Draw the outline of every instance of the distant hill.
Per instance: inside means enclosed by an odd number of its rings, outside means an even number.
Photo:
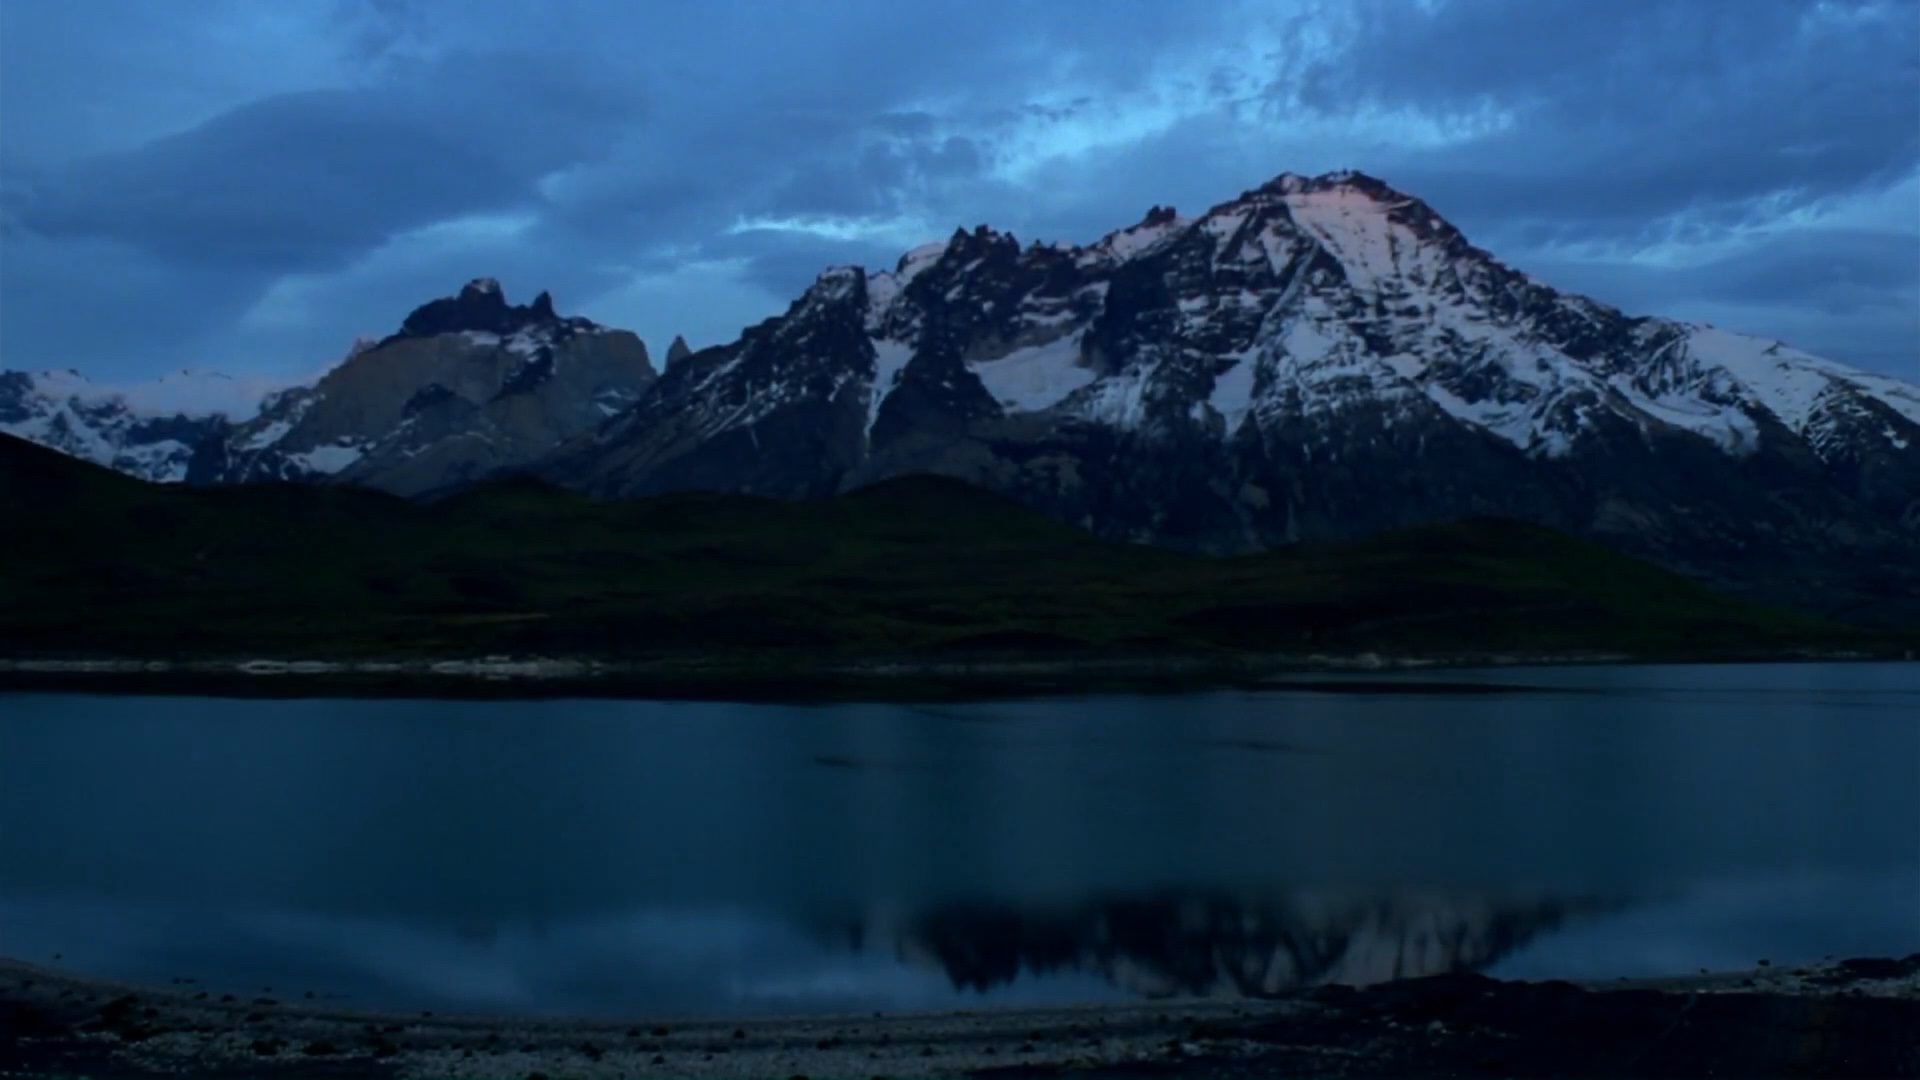
[[[852,658],[1155,656],[1227,657],[1277,653],[1399,651],[1441,655],[1569,650],[1716,655],[1865,642],[1861,631],[1719,595],[1693,582],[1593,543],[1529,525],[1490,518],[1396,531],[1353,545],[1301,547],[1225,559],[1101,541],[1003,498],[944,477],[899,477],[839,497],[791,501],[703,492],[603,503],[526,478],[504,478],[425,505],[366,488],[288,483],[197,487],[151,484],[0,435],[0,511],[12,525],[0,535],[0,655],[172,657],[411,657],[505,653],[631,658],[686,657],[761,665]]]

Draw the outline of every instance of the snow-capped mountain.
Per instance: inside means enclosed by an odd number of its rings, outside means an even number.
[[[1192,218],[1162,208],[1088,246],[1028,243],[984,226],[908,252],[890,272],[830,268],[782,315],[673,365],[632,409],[559,452],[545,467],[550,477],[605,496],[712,487],[788,496],[833,492],[899,473],[933,471],[976,481],[1109,537],[1234,552],[1295,540],[1345,539],[1404,524],[1493,513],[1598,536],[1698,573],[1770,553],[1892,551],[1920,534],[1920,388],[1713,327],[1638,316],[1550,288],[1482,252],[1425,204],[1359,172],[1282,177]]]
[[[126,386],[95,384],[73,371],[0,371],[0,430],[151,481],[168,482],[184,480],[195,447],[225,431],[232,422],[244,421],[259,408],[258,394],[226,376],[192,371],[175,372],[151,383]]]
[[[359,483],[406,494],[442,491],[497,471],[526,469],[600,496],[699,488],[791,496],[835,493],[891,476],[930,471],[973,481],[1106,537],[1221,552],[1364,536],[1387,528],[1476,515],[1503,515],[1591,536],[1714,582],[1825,610],[1866,617],[1903,596],[1920,619],[1920,387],[1710,326],[1632,315],[1536,281],[1478,248],[1425,204],[1361,173],[1285,175],[1194,217],[1162,208],[1090,245],[1027,243],[983,225],[907,252],[890,271],[830,268],[785,312],[724,345],[692,352],[677,340],[659,377],[635,335],[555,313],[547,295],[514,307],[490,278],[416,309],[393,336],[362,343],[317,382],[273,393],[254,410],[171,412],[58,375],[0,374],[0,429],[153,479],[207,482],[283,479]]]
[[[477,278],[452,297],[437,299],[414,310],[392,336],[359,340],[341,362],[310,383],[273,387],[203,372],[181,372],[147,384],[97,386],[74,372],[0,372],[0,430],[152,481],[208,483],[278,480],[351,482],[411,495],[452,486],[496,470],[526,465],[635,402],[655,376],[643,343],[632,333],[557,314],[545,292],[528,305],[509,305],[497,281]]]
[[[378,341],[360,340],[344,361],[313,383],[269,396],[253,418],[198,448],[186,477],[192,482],[236,482],[260,480],[323,480],[355,483],[409,495],[444,488],[493,471],[525,465],[633,403],[655,376],[644,345],[629,331],[608,329],[583,318],[558,316],[544,291],[530,305],[509,305],[497,281],[478,278],[454,296],[430,301],[409,315],[398,332]]]

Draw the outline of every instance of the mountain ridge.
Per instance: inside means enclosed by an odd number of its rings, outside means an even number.
[[[388,336],[357,338],[343,359],[312,380],[238,393],[239,381],[217,373],[183,372],[146,385],[96,386],[74,372],[0,372],[0,430],[145,479],[162,482],[231,483],[266,479],[357,483],[411,495],[524,464],[633,401],[655,375],[644,345],[632,332],[557,313],[547,291],[526,305],[510,305],[498,280],[479,277],[454,294],[418,305]],[[221,402],[191,408],[192,395],[167,387],[168,380],[230,385]]]
[[[355,353],[328,377],[374,353],[461,342],[453,367],[496,358],[435,437],[466,449],[409,465],[419,440],[389,439],[420,410],[447,405],[445,384],[419,378],[405,401],[391,393],[377,430],[337,442],[323,429],[255,458],[250,444],[302,409],[315,388],[292,391],[196,456],[186,478],[200,483],[276,477],[371,484],[414,495],[451,490],[497,471],[523,471],[602,498],[701,489],[802,497],[852,490],[889,476],[935,472],[978,484],[1106,538],[1225,554],[1305,541],[1341,541],[1428,522],[1478,516],[1516,518],[1595,538],[1722,586],[1870,621],[1889,593],[1920,608],[1920,387],[1699,323],[1636,315],[1544,284],[1483,251],[1426,203],[1360,171],[1311,176],[1286,173],[1192,217],[1163,206],[1087,245],[1028,242],[983,225],[904,252],[891,270],[829,267],[783,312],[745,329],[737,340],[695,351],[677,341],[665,370],[646,384],[498,453],[473,450],[482,414],[521,377],[536,385],[547,376],[525,327],[595,338],[611,333],[584,320],[559,320],[546,296],[513,308],[490,278],[417,310],[397,333]]]
[[[1887,585],[1849,586],[1847,561],[1894,567],[1920,563],[1920,387],[1702,325],[1628,314],[1585,297],[1558,292],[1491,257],[1425,204],[1363,173],[1284,175],[1191,218],[1164,207],[1088,245],[1028,243],[984,225],[906,252],[891,270],[830,267],[784,312],[676,366],[639,403],[538,465],[542,476],[608,498],[700,487],[805,497],[858,487],[888,475],[932,471],[971,480],[1108,538],[1228,553],[1308,540],[1349,540],[1385,529],[1479,514],[1519,518],[1594,537],[1721,584],[1741,585],[1764,562],[1760,594],[1870,618]],[[1920,574],[1908,573],[1895,596],[1920,596]],[[1796,563],[1817,568],[1796,584]]]

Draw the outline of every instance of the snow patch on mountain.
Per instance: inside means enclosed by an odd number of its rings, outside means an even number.
[[[335,444],[319,446],[303,452],[288,454],[288,460],[307,473],[323,475],[337,474],[360,460],[365,455],[365,448],[358,444],[344,442]]]
[[[0,429],[16,436],[45,444],[86,459],[104,463],[114,455],[114,444],[102,435],[102,430],[126,426],[125,416],[107,417],[90,416],[78,403],[69,400],[47,403],[43,409],[25,419],[0,424]]]
[[[1399,256],[1402,251],[1417,252],[1422,249],[1404,227],[1390,221],[1386,215],[1389,209],[1367,194],[1347,187],[1290,195],[1284,201],[1294,221],[1307,229],[1343,266],[1353,287],[1378,293],[1385,284],[1396,282],[1402,273]]]
[[[1805,432],[1830,394],[1852,390],[1875,399],[1916,424],[1920,424],[1920,387],[1885,376],[1862,371],[1814,356],[1773,341],[1731,333],[1709,325],[1689,325],[1685,346],[1691,357],[1729,373],[1763,405],[1795,431]]]
[[[876,373],[868,394],[868,407],[864,431],[869,440],[885,399],[891,394],[915,351],[909,343],[887,340],[874,342]]]
[[[161,483],[183,480],[196,442],[207,433],[254,414],[273,383],[259,379],[235,379],[213,373],[185,369],[145,383],[95,383],[75,370],[0,373],[0,432],[33,441],[89,461]]]
[[[1169,363],[1215,364],[1177,411],[1198,421],[1217,414],[1228,437],[1247,423],[1275,423],[1376,402],[1407,423],[1437,412],[1542,458],[1572,455],[1583,435],[1612,415],[1644,430],[1689,432],[1735,455],[1754,452],[1763,438],[1759,414],[1770,413],[1821,453],[1839,417],[1870,399],[1920,424],[1920,389],[1758,339],[1657,319],[1635,320],[1586,298],[1555,292],[1471,247],[1426,206],[1357,173],[1285,177],[1194,219],[1157,206],[1139,223],[1086,246],[1032,244],[1022,260],[1069,255],[1081,279],[1067,292],[1036,289],[1018,297],[1013,350],[967,366],[1007,413],[1062,411],[1128,429],[1150,423],[1156,401],[1178,395]],[[984,229],[909,250],[893,269],[868,276],[865,324],[881,358],[868,397],[868,430],[910,356],[905,344],[924,317],[906,285],[935,266],[944,267],[942,301],[998,318],[997,299],[968,300],[994,232]],[[1177,336],[1089,366],[1082,346],[1121,266],[1151,259],[1170,286],[1180,259],[1206,259],[1201,285],[1170,297]],[[820,303],[850,298],[852,278],[830,271],[809,292]],[[1616,343],[1574,351],[1565,342],[1583,336]],[[1881,424],[1888,443],[1903,449],[1910,435]]]
[[[274,420],[248,435],[238,443],[239,449],[250,451],[264,450],[278,442],[288,434],[294,424],[287,420]]]
[[[1096,381],[1097,374],[1080,362],[1080,339],[1078,335],[1065,335],[1040,343],[1016,349],[996,359],[975,362],[967,365],[992,397],[1006,409],[1017,412],[1035,412],[1053,408],[1071,395]]]
[[[238,424],[256,415],[267,395],[293,384],[291,380],[268,376],[237,377],[198,369],[181,369],[150,380],[130,382],[95,382],[71,369],[13,373],[23,375],[32,383],[31,395],[49,401],[75,401],[94,406],[117,405],[131,416],[146,418],[179,416],[200,417],[218,415]]]
[[[1087,418],[1123,429],[1142,428],[1149,414],[1149,404],[1161,363],[1157,361],[1151,361],[1091,382],[1078,393],[1076,411]]]
[[[1106,235],[1082,253],[1082,261],[1089,263],[1105,261],[1125,262],[1156,250],[1176,238],[1193,224],[1193,219],[1173,216],[1157,220],[1152,219]]]
[[[894,275],[900,286],[904,287],[927,269],[938,263],[945,255],[950,246],[950,241],[935,241],[915,247],[902,256]]]
[[[1697,398],[1680,395],[1657,396],[1646,393],[1628,377],[1614,377],[1607,384],[1635,409],[1668,426],[1688,431],[1714,442],[1724,450],[1735,453],[1749,452],[1758,448],[1759,428],[1753,418],[1741,409],[1715,405]]]
[[[1254,406],[1258,372],[1258,349],[1246,349],[1223,357],[1228,366],[1215,374],[1213,384],[1205,404],[1225,421],[1226,433],[1230,436],[1238,432]]]

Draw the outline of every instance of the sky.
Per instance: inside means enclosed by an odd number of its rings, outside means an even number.
[[[1201,211],[1281,173],[1359,168],[1427,201],[1483,248],[1547,282],[1641,313],[1705,320],[1920,382],[1920,0],[1059,0],[701,0],[0,0],[0,368],[73,368],[97,381],[126,382],[189,366],[269,381],[305,377],[341,360],[356,336],[390,333],[411,308],[480,275],[499,278],[515,301],[551,289],[560,311],[638,330],[658,360],[675,333],[706,346],[782,309],[828,264],[890,267],[907,247],[985,222],[1028,239],[1088,242],[1163,203]]]

